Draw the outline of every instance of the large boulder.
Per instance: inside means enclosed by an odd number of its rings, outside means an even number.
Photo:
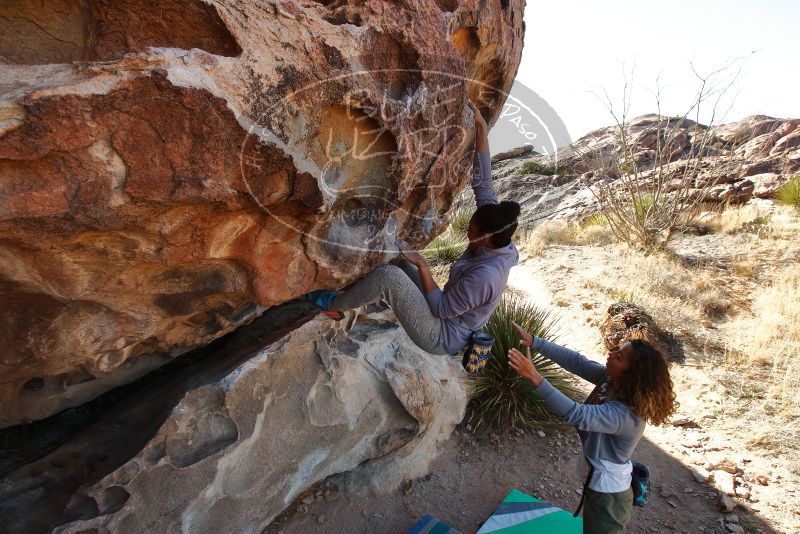
[[[263,309],[321,287],[343,287],[386,260],[384,253],[397,234],[420,246],[440,231],[454,196],[469,180],[473,132],[467,97],[473,97],[489,123],[496,119],[517,71],[522,51],[524,0],[492,1],[390,0],[218,0],[162,1],[21,0],[0,5],[3,28],[0,43],[0,305],[5,309],[0,324],[0,427],[41,418],[135,378],[193,348],[204,345],[257,316]]]
[[[463,417],[468,396],[461,380],[465,376],[457,358],[427,354],[415,347],[388,311],[374,310],[358,314],[351,311],[343,324],[319,316],[264,346],[258,336],[271,330],[264,318],[240,329],[224,347],[191,370],[166,371],[161,383],[148,384],[94,417],[94,422],[64,439],[49,453],[4,475],[0,490],[0,522],[7,533],[70,532],[262,532],[274,517],[316,485],[334,476],[338,487],[350,493],[391,491],[406,480],[425,475],[438,447]],[[235,366],[223,361],[235,357]],[[57,423],[44,431],[57,431]],[[253,354],[247,347],[261,347]]]

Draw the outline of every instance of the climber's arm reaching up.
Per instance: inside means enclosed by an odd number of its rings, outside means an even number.
[[[479,110],[470,102],[470,107],[473,112],[475,124],[475,154],[474,158],[471,185],[474,193],[477,206],[498,202],[496,192],[492,183],[491,174],[491,163],[488,139],[488,127]]]

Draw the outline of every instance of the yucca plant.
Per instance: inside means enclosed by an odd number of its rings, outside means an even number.
[[[488,322],[486,330],[496,338],[484,373],[472,379],[473,388],[469,406],[469,420],[475,429],[484,424],[495,428],[519,426],[531,427],[537,420],[554,421],[555,417],[536,393],[532,384],[518,375],[508,364],[507,353],[510,348],[514,347],[524,351],[519,344],[519,337],[511,323],[513,321],[535,336],[550,340],[555,338],[555,317],[548,311],[510,295],[506,294]],[[532,350],[532,359],[538,371],[555,387],[569,396],[576,397],[578,392],[573,386],[568,374],[553,362]]]
[[[581,226],[582,228],[599,227],[603,227],[608,226],[608,221],[606,216],[602,213],[595,213],[582,221]]]
[[[454,234],[466,236],[470,220],[472,216],[472,212],[464,209],[454,212],[451,218],[449,228]]]
[[[467,247],[467,240],[465,236],[457,235],[449,229],[434,238],[422,252],[423,257],[428,261],[432,263],[451,263],[458,259]]]
[[[800,210],[800,176],[796,176],[785,183],[775,192],[775,199],[778,204],[795,207],[793,208]]]

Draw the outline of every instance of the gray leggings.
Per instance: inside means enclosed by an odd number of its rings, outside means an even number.
[[[425,351],[432,354],[448,354],[443,345],[441,320],[433,315],[424,296],[417,268],[404,259],[402,266],[386,265],[378,268],[336,297],[332,305],[333,309],[342,310],[352,309],[377,299],[382,299],[388,303],[406,333],[415,344]]]

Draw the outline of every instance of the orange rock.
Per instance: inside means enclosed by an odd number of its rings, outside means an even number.
[[[468,180],[474,132],[466,98],[471,94],[490,123],[497,119],[520,62],[523,39],[523,1],[479,2],[299,1],[158,2],[158,8],[142,0],[81,4],[62,0],[22,1],[0,6],[5,28],[0,39],[0,283],[4,319],[0,325],[1,427],[39,418],[83,402],[186,351],[207,343],[256,316],[263,309],[321,287],[344,287],[385,260],[384,239],[396,232],[417,245],[426,244],[444,224],[442,216]]]

